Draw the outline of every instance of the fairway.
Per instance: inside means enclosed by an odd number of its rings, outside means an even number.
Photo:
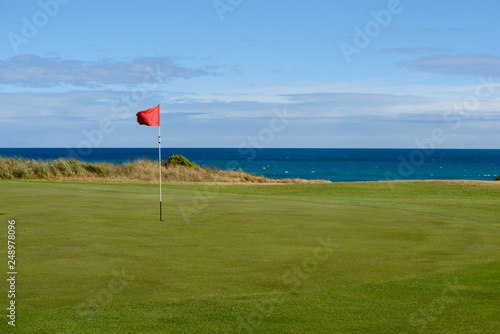
[[[163,223],[158,220],[158,185],[134,183],[99,183],[2,180],[0,184],[0,216],[4,277],[7,270],[7,220],[16,220],[16,331],[23,333],[500,333],[500,187],[477,187],[425,182],[382,182],[253,186],[245,185],[203,185],[169,184],[163,186]],[[7,323],[8,286],[4,279],[0,299],[3,311],[0,332],[15,332]]]

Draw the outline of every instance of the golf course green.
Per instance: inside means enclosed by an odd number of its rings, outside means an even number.
[[[16,263],[15,328],[8,324],[9,286],[5,279],[0,292],[3,312],[0,332],[43,333],[500,333],[500,188],[423,181],[277,185],[215,185],[163,184],[163,221],[159,221],[158,185],[145,183],[100,183],[64,181],[0,180],[0,216],[4,277],[8,278],[7,253],[8,222],[15,220]]]

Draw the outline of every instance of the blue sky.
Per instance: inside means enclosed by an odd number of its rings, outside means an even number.
[[[160,104],[163,147],[238,147],[413,148],[427,145],[440,148],[500,148],[500,19],[500,2],[492,0],[462,1],[399,0],[307,1],[222,0],[158,1],[37,0],[0,3],[0,147],[155,147],[157,129],[136,124],[135,112]]]

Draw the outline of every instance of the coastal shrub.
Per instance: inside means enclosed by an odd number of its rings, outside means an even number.
[[[92,164],[88,163],[84,165],[83,164],[84,169],[88,172],[89,172],[91,176],[104,177],[112,176],[112,165],[108,163],[98,163]]]
[[[141,159],[120,164],[114,164],[105,162],[97,163],[91,163],[81,162],[75,159],[61,159],[47,161],[18,158],[8,158],[0,156],[0,179],[69,179],[73,178],[84,179],[92,179],[99,178],[113,180],[135,180],[147,182],[157,182],[159,175],[158,162],[147,159]],[[174,156],[162,163],[162,180],[178,182],[226,182],[249,183],[309,183],[309,181],[294,179],[273,180],[266,177],[247,173],[242,170],[224,170],[214,167],[201,167],[182,156]]]
[[[11,172],[12,170],[11,166],[11,161],[8,159],[2,157],[1,159],[0,157],[0,179],[12,179],[13,177]]]
[[[24,165],[18,165],[17,168],[14,169],[12,174],[14,178],[21,179],[29,178],[28,177],[29,174],[28,171]]]
[[[200,166],[195,163],[188,160],[188,159],[181,155],[173,155],[167,159],[167,163],[165,164],[166,166],[171,165],[177,165],[189,167],[198,167]]]
[[[148,159],[139,159],[132,162],[127,162],[120,165],[116,166],[116,170],[115,174],[119,176],[124,177],[135,180],[149,181],[158,179],[158,166],[157,162],[152,161]]]
[[[80,175],[84,174],[85,169],[82,163],[75,159],[72,158],[66,161],[69,167],[69,170],[71,174]]]
[[[67,160],[62,159],[58,159],[53,162],[55,167],[61,175],[65,176],[69,176],[72,175],[71,169],[69,165]]]
[[[10,179],[12,178],[10,165],[11,161],[10,160],[6,158],[0,157],[0,179]]]
[[[58,168],[51,162],[52,163],[48,163],[49,175],[50,177],[54,177],[56,178],[60,176],[61,174]]]
[[[49,166],[47,163],[40,160],[37,161],[33,160],[29,163],[31,171],[31,177],[29,178],[40,178],[44,179],[50,177],[50,171]]]

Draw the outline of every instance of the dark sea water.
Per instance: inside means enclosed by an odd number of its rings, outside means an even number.
[[[495,176],[500,175],[500,150],[452,150],[396,149],[276,149],[166,148],[162,148],[162,160],[174,154],[180,154],[203,166],[212,166],[224,169],[242,169],[247,172],[274,178],[289,178],[322,179],[333,181],[364,181],[426,179],[450,179],[493,180]],[[152,148],[96,148],[81,154],[75,149],[57,148],[0,148],[0,156],[48,160],[52,159],[73,157],[79,160],[91,162],[104,161],[120,163],[141,158],[158,159],[158,149]]]

